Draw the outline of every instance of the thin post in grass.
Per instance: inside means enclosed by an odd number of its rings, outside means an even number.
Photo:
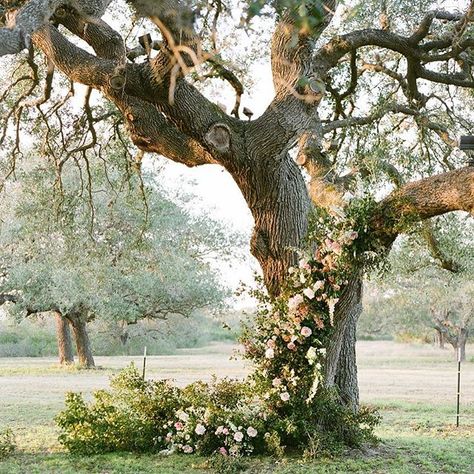
[[[458,347],[458,361],[457,382],[457,401],[456,422],[456,427],[459,427],[460,421],[460,405],[461,373],[461,347]]]
[[[143,365],[143,369],[142,376],[143,380],[145,380],[146,368],[147,350],[147,346],[144,347]]]

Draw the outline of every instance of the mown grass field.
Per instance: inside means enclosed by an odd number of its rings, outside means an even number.
[[[382,443],[361,451],[352,451],[338,458],[307,461],[291,457],[280,460],[266,458],[250,460],[241,467],[248,473],[432,473],[441,474],[474,473],[474,347],[468,347],[468,360],[462,367],[462,416],[460,429],[455,428],[456,364],[451,350],[442,351],[428,346],[407,345],[390,342],[361,341],[358,346],[361,402],[379,407],[383,420],[377,431]],[[85,457],[73,456],[65,452],[58,443],[53,418],[63,405],[64,393],[69,390],[87,392],[108,386],[108,377],[133,361],[141,367],[140,357],[98,357],[97,362],[101,369],[92,371],[58,368],[54,359],[0,359],[0,428],[10,426],[14,431],[18,448],[15,454],[0,464],[0,473],[11,474],[56,473],[60,474],[93,473],[157,473],[162,474],[211,472],[204,458],[181,456],[165,457],[124,453]],[[180,385],[200,378],[209,379],[213,373],[219,376],[242,377],[247,369],[240,360],[229,360],[233,346],[220,344],[198,349],[182,350],[175,356],[148,357],[147,377],[174,378]]]

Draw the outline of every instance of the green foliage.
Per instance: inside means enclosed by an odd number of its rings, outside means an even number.
[[[83,453],[96,453],[114,451],[148,452],[153,451],[195,453],[209,455],[215,452],[225,455],[239,456],[264,451],[265,418],[257,403],[253,402],[248,384],[226,379],[209,383],[197,382],[182,389],[175,387],[168,381],[153,381],[143,380],[136,368],[132,365],[112,378],[110,391],[98,391],[94,393],[94,401],[88,405],[80,394],[68,393],[66,400],[66,408],[55,419],[61,429],[60,442],[72,452]]]
[[[459,214],[436,218],[430,224],[430,231],[435,240],[435,252],[428,244],[423,226],[416,232],[398,239],[390,255],[388,271],[380,279],[374,278],[370,284],[366,293],[364,311],[360,320],[358,330],[360,335],[392,336],[401,341],[416,341],[425,342],[434,340],[433,315],[440,315],[449,310],[451,322],[458,324],[473,324],[469,317],[472,311],[474,254],[472,242],[473,228],[470,219]],[[452,265],[455,271],[443,268],[443,262]]]
[[[220,306],[228,292],[220,283],[218,272],[210,265],[210,257],[217,255],[227,258],[231,235],[215,222],[191,214],[170,199],[154,178],[135,175],[125,178],[122,161],[111,155],[107,171],[100,164],[90,165],[89,171],[94,178],[88,196],[81,192],[82,171],[71,164],[64,165],[61,178],[63,190],[57,190],[56,177],[52,170],[34,161],[18,171],[18,181],[9,185],[2,206],[7,218],[2,222],[0,264],[7,275],[0,283],[0,292],[17,295],[17,303],[9,309],[20,318],[26,313],[59,310],[63,313],[80,312],[89,321],[96,317],[108,321],[121,321],[133,323],[144,318],[159,319],[174,313],[189,316],[196,308]]]
[[[137,369],[132,365],[112,378],[110,390],[101,390],[94,393],[94,400],[87,404],[81,394],[69,393],[66,398],[66,408],[56,416],[56,421],[61,430],[59,440],[68,450],[75,453],[92,454],[116,451],[180,453],[237,458],[258,454],[282,455],[284,446],[303,449],[312,441],[312,455],[340,451],[343,446],[359,446],[363,442],[374,441],[372,431],[379,418],[371,411],[364,408],[356,414],[341,405],[336,397],[327,392],[308,405],[294,405],[284,413],[265,401],[249,381],[214,380],[210,383],[196,382],[181,389],[166,381],[143,380]],[[236,463],[213,459],[224,469],[233,469]]]
[[[36,324],[26,321],[19,323],[8,323],[4,321],[0,321],[0,357],[37,357],[55,355],[57,354],[57,343],[53,328],[43,324]]]
[[[148,353],[155,355],[176,353],[177,349],[201,347],[215,341],[223,341],[234,342],[237,338],[237,328],[225,329],[222,325],[221,319],[230,322],[233,326],[237,326],[235,321],[230,321],[228,315],[211,316],[197,311],[188,316],[176,315],[166,320],[147,321],[127,326],[113,321],[93,321],[87,327],[95,355],[102,356],[125,355],[143,355],[143,348],[147,345]],[[0,357],[40,357],[57,356],[57,346],[55,322],[49,313],[35,317],[31,317],[17,321],[10,318],[0,322]]]
[[[264,14],[268,14],[272,9],[278,16],[288,15],[294,23],[302,32],[309,33],[313,32],[318,26],[320,26],[325,13],[323,0],[251,0],[247,10],[248,19]]]
[[[0,461],[4,460],[14,452],[16,447],[14,436],[12,430],[7,428],[0,431]]]

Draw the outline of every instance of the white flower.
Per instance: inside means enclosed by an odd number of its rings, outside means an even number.
[[[280,378],[274,378],[272,382],[272,384],[275,388],[276,387],[280,386],[282,382]]]
[[[328,307],[329,309],[329,313],[331,326],[335,325],[333,320],[335,307],[337,303],[340,300],[337,298],[330,298],[327,302]]]
[[[320,354],[324,356],[326,355],[326,348],[321,348],[319,351]]]
[[[293,274],[295,272],[295,268],[293,267],[289,267],[288,272],[289,274]]]
[[[250,425],[247,429],[247,433],[249,437],[256,437],[258,433],[256,429],[251,426]]]
[[[314,291],[311,288],[307,288],[303,290],[303,293],[307,298],[312,299],[316,296],[315,295]]]
[[[289,400],[290,398],[290,396],[288,392],[284,392],[280,394],[280,396],[281,400],[285,402]]]
[[[185,412],[182,410],[180,410],[176,412],[177,418],[184,422],[187,422],[189,419],[189,415]]]
[[[296,310],[301,303],[303,303],[304,300],[302,295],[301,294],[297,294],[288,299],[288,306],[289,310]]]
[[[268,348],[265,352],[265,358],[269,359],[273,359],[275,355],[274,350],[273,348]]]
[[[301,335],[305,336],[303,337],[307,337],[311,336],[312,332],[312,331],[309,327],[305,326],[304,325],[301,329]]]
[[[199,423],[198,423],[195,429],[195,433],[199,435],[203,435],[206,431],[206,427],[203,425]]]
[[[222,434],[224,429],[224,426],[220,425],[222,426],[218,426],[215,432],[216,435]]]
[[[189,454],[191,454],[193,452],[193,448],[189,445],[184,445],[182,449],[184,453]]]
[[[317,280],[313,286],[313,291],[316,292],[321,289],[324,288],[324,281],[320,280],[318,282]]]
[[[300,274],[300,281],[303,285],[306,281],[306,278],[304,274]]]
[[[309,361],[310,365],[314,364],[316,357],[317,352],[315,348],[314,347],[310,347],[307,352],[306,355],[306,359]]]
[[[234,435],[234,439],[235,441],[240,442],[242,441],[244,436],[242,432],[241,431],[237,431]]]

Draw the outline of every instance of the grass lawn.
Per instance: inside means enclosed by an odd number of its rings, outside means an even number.
[[[362,402],[379,408],[384,420],[376,431],[382,442],[377,446],[347,453],[341,457],[302,462],[300,458],[271,459],[267,458],[246,460],[240,467],[245,473],[432,473],[441,474],[474,473],[474,361],[463,364],[461,428],[454,427],[455,417],[456,365],[451,351],[443,351],[427,346],[404,345],[392,342],[363,341],[358,344],[359,372]],[[54,359],[0,358],[0,428],[10,426],[14,431],[18,448],[15,454],[0,464],[0,474],[60,473],[64,474],[149,473],[170,474],[201,473],[212,472],[205,459],[192,456],[161,457],[156,455],[138,455],[125,453],[83,457],[67,454],[58,443],[53,418],[63,407],[64,393],[69,390],[87,392],[107,386],[109,376],[134,360],[140,366],[140,359],[131,357],[100,357],[96,360],[102,369],[91,371],[57,368]],[[211,374],[241,377],[246,373],[246,368],[240,360],[228,360],[233,348],[227,345],[217,344],[205,348],[180,351],[179,355],[149,357],[147,376],[152,377],[174,378],[178,384],[185,384],[199,378],[209,379]],[[468,347],[468,356],[474,353],[474,347]]]

